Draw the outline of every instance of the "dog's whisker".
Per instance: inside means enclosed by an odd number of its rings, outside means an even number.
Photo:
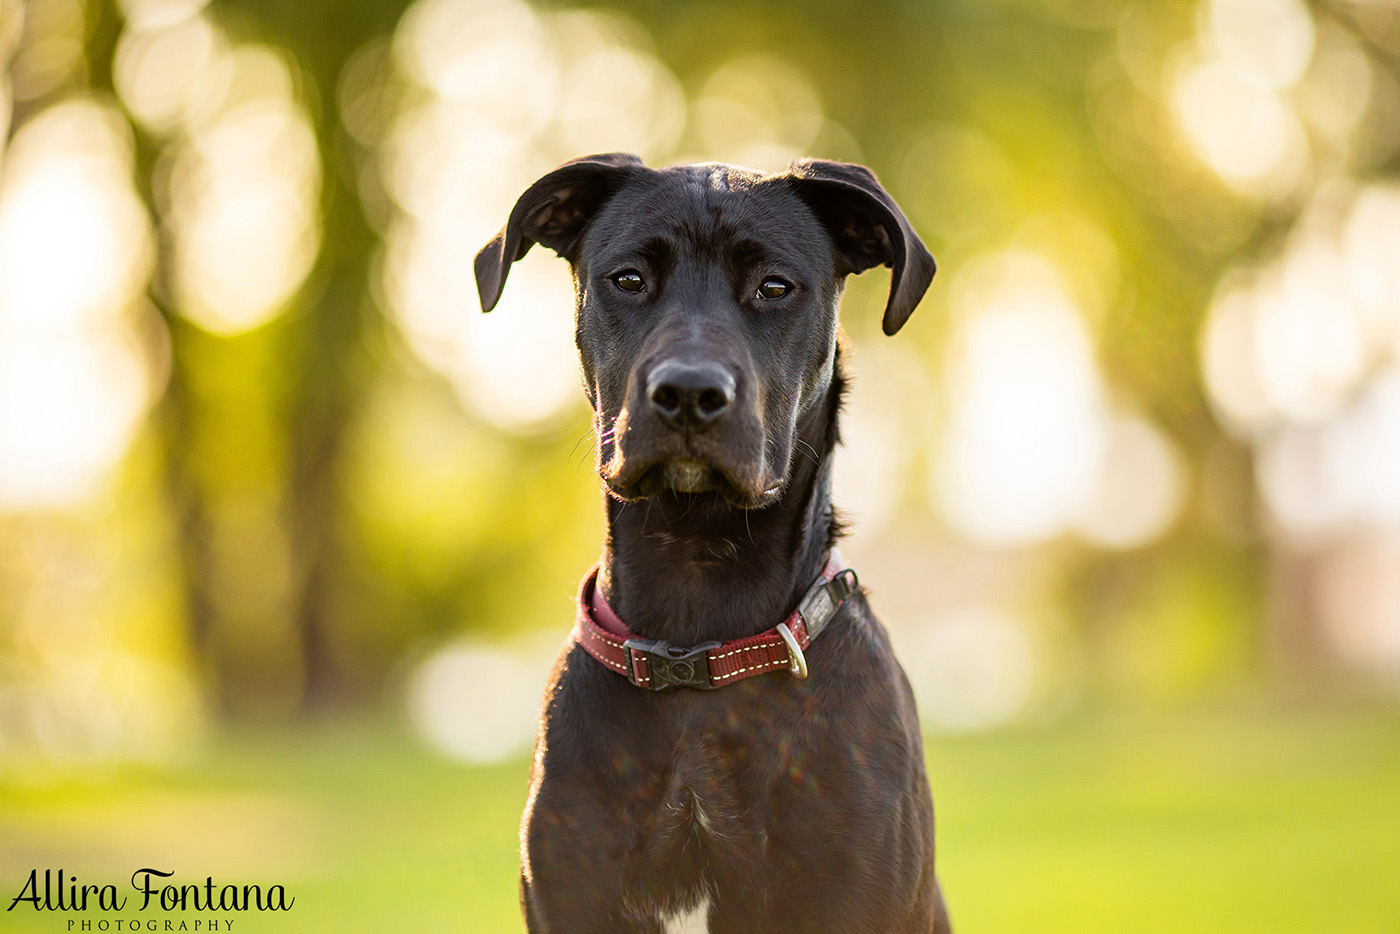
[[[803,450],[805,457],[806,455],[814,466],[819,466],[820,461],[819,456],[815,448],[809,443],[799,437],[795,439],[798,450]]]
[[[574,458],[578,453],[580,447],[588,437],[594,433],[593,427],[591,427],[579,436],[570,452],[568,460],[571,464]],[[579,461],[579,467],[584,463],[581,457]]]

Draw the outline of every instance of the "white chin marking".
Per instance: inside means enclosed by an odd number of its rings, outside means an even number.
[[[708,934],[708,920],[709,902],[708,898],[703,898],[694,908],[662,917],[661,921],[664,934]]]
[[[706,465],[698,461],[689,459],[677,459],[667,463],[665,469],[666,484],[678,492],[698,492],[711,486],[708,481],[710,470]]]

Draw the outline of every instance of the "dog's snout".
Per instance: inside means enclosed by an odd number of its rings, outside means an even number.
[[[688,363],[668,359],[656,366],[650,373],[647,383],[647,396],[652,409],[663,422],[676,429],[703,429],[719,419],[735,401],[736,379],[725,367],[717,363]]]

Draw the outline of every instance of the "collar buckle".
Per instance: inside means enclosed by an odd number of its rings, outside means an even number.
[[[718,687],[712,683],[707,652],[722,645],[717,641],[708,642],[692,647],[674,646],[663,640],[651,640],[632,638],[624,643],[628,679],[636,686],[659,692],[676,687],[710,690]],[[639,681],[637,661],[638,653],[646,658],[646,683]]]

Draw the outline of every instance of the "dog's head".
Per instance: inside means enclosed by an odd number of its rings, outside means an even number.
[[[613,496],[629,501],[668,491],[691,493],[717,491],[735,505],[753,509],[778,500],[790,474],[799,423],[827,398],[835,364],[837,309],[845,276],[884,264],[893,270],[883,321],[885,334],[898,332],[924,294],[936,269],[933,258],[872,172],[862,166],[805,159],[774,175],[716,163],[651,170],[630,154],[607,154],[572,160],[537,181],[520,197],[502,231],[476,256],[475,269],[483,310],[495,307],[511,265],[538,242],[570,261],[576,286],[576,336],[588,397],[595,411],[599,472]]]

